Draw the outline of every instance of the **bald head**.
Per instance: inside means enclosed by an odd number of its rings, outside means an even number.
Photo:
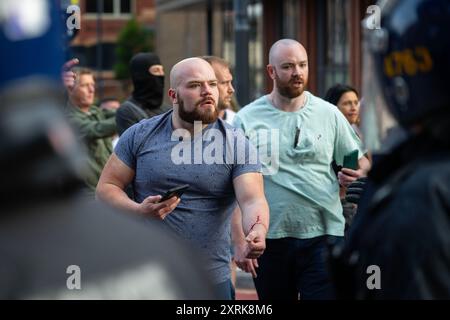
[[[273,81],[274,85],[273,89],[274,93],[291,100],[296,99],[302,95],[308,82],[308,77],[309,73],[307,53],[304,47],[297,41],[290,39],[283,39],[274,43],[271,48],[269,54],[269,65],[266,67],[269,75]]]
[[[291,39],[281,39],[274,43],[271,48],[269,52],[269,64],[274,65],[275,65],[279,62],[280,54],[286,50],[284,49],[290,49],[299,50],[301,54],[307,57],[307,53],[305,48],[298,41]]]
[[[215,79],[215,75],[214,71],[209,63],[201,58],[194,57],[192,58],[188,58],[181,61],[174,65],[170,73],[170,87],[174,88],[178,87],[183,80],[194,77],[197,75],[201,74],[211,79]]]

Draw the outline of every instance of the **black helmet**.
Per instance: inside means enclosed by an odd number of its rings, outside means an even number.
[[[380,132],[398,124],[404,128],[408,128],[417,123],[421,122],[430,116],[443,112],[450,111],[450,92],[446,80],[450,72],[450,0],[393,0],[391,1],[380,1],[378,5],[381,13],[381,18],[379,26],[370,25],[367,20],[363,22],[365,36],[363,62],[363,94],[364,100],[363,107],[369,109],[363,117],[363,126],[372,126],[376,121],[378,129],[376,135],[383,136]],[[369,141],[375,135],[373,126],[369,135]],[[377,77],[375,81],[371,78],[374,74]]]

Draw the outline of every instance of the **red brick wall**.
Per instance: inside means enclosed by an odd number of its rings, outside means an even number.
[[[95,14],[85,15],[85,0],[80,0],[81,18],[81,28],[77,36],[73,41],[72,44],[78,46],[89,46],[95,44],[97,40],[97,18]],[[139,22],[148,26],[154,26],[155,20],[155,7],[154,0],[135,0],[132,7],[132,12],[136,17]],[[129,20],[126,18],[116,18],[109,16],[103,17],[101,25],[102,29],[102,42],[115,42],[120,31]]]
[[[81,27],[76,38],[70,43],[74,46],[88,47],[97,44],[97,18],[96,14],[86,14],[86,0],[79,0],[81,15]],[[97,85],[102,87],[103,97],[114,96],[120,99],[126,98],[130,92],[130,88],[127,81],[115,81],[113,72],[109,71],[105,71],[96,75],[97,79]],[[116,18],[109,15],[102,16],[101,24],[102,32],[101,36],[102,42],[111,43],[115,43],[121,30],[129,20],[126,16]],[[155,4],[155,0],[134,0],[131,7],[132,15],[142,24],[148,26],[154,26],[156,17]]]

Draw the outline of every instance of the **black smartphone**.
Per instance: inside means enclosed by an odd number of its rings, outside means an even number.
[[[357,170],[358,168],[358,150],[355,150],[353,151],[345,156],[344,155],[343,166],[344,168],[348,168],[350,169]]]
[[[175,196],[179,197],[183,194],[185,190],[189,188],[190,186],[189,184],[185,184],[177,187],[175,187],[167,191],[162,197],[159,202],[162,202],[171,198]]]

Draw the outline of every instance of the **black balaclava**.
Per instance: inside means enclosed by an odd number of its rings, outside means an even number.
[[[145,108],[150,109],[158,108],[162,104],[164,91],[164,76],[156,76],[149,73],[149,68],[154,65],[160,65],[160,59],[155,53],[137,53],[130,61],[130,71],[134,87],[133,95],[131,96]]]

